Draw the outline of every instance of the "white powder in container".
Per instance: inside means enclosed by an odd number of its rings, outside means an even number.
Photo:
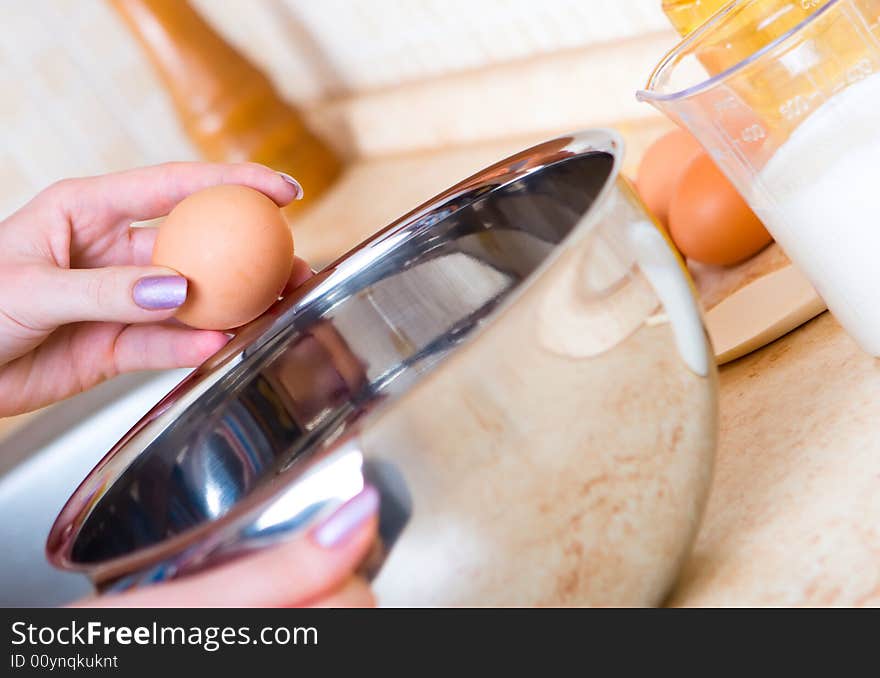
[[[778,150],[760,173],[751,202],[768,229],[790,258],[811,281],[839,322],[866,352],[880,357],[880,77],[874,75],[843,90],[824,103],[804,121]]]

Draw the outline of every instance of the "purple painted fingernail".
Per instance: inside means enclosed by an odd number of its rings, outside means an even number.
[[[283,172],[278,171],[277,174],[290,184],[296,189],[296,194],[293,200],[301,200],[304,194],[304,191],[300,183],[290,175]]]
[[[186,299],[187,293],[187,279],[182,276],[149,276],[140,279],[134,286],[132,294],[135,303],[142,308],[149,310],[164,310],[176,308],[182,305]]]
[[[379,505],[379,492],[372,486],[367,484],[361,492],[346,502],[314,529],[313,536],[316,542],[324,548],[331,548],[339,545],[344,542],[377,513]]]

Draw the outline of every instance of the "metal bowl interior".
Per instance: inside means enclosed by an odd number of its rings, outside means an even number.
[[[508,159],[467,180],[391,226],[317,275],[313,280],[238,335],[230,345],[162,401],[105,458],[75,493],[54,525],[47,548],[51,561],[65,568],[87,570],[170,544],[229,517],[256,496],[270,492],[374,409],[388,406],[465,341],[469,341],[552,256],[558,245],[584,227],[586,214],[598,204],[619,170],[621,147],[616,134],[599,131],[557,139]]]

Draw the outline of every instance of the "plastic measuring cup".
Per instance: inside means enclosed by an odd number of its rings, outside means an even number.
[[[807,275],[836,318],[865,351],[880,357],[880,97],[880,0],[803,0],[803,6],[815,7],[813,13],[789,27],[779,18],[780,0],[741,0],[726,7],[669,53],[656,69],[637,98],[650,103],[692,132],[746,199],[794,263]],[[764,42],[753,44],[744,56],[742,36],[766,35]],[[762,31],[770,22],[777,22],[778,32]]]

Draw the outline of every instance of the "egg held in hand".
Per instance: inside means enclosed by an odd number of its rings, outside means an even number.
[[[222,185],[201,190],[180,202],[160,225],[152,257],[153,264],[174,269],[188,279],[187,299],[174,316],[182,322],[198,329],[225,330],[241,326],[259,316],[275,302],[287,283],[292,269],[294,253],[292,233],[278,206],[268,197],[254,189],[237,185]]]
[[[701,154],[690,162],[673,194],[669,209],[669,232],[677,248],[688,258],[702,263],[726,266],[737,264],[755,255],[772,241],[772,237],[736,189],[707,154]]]

